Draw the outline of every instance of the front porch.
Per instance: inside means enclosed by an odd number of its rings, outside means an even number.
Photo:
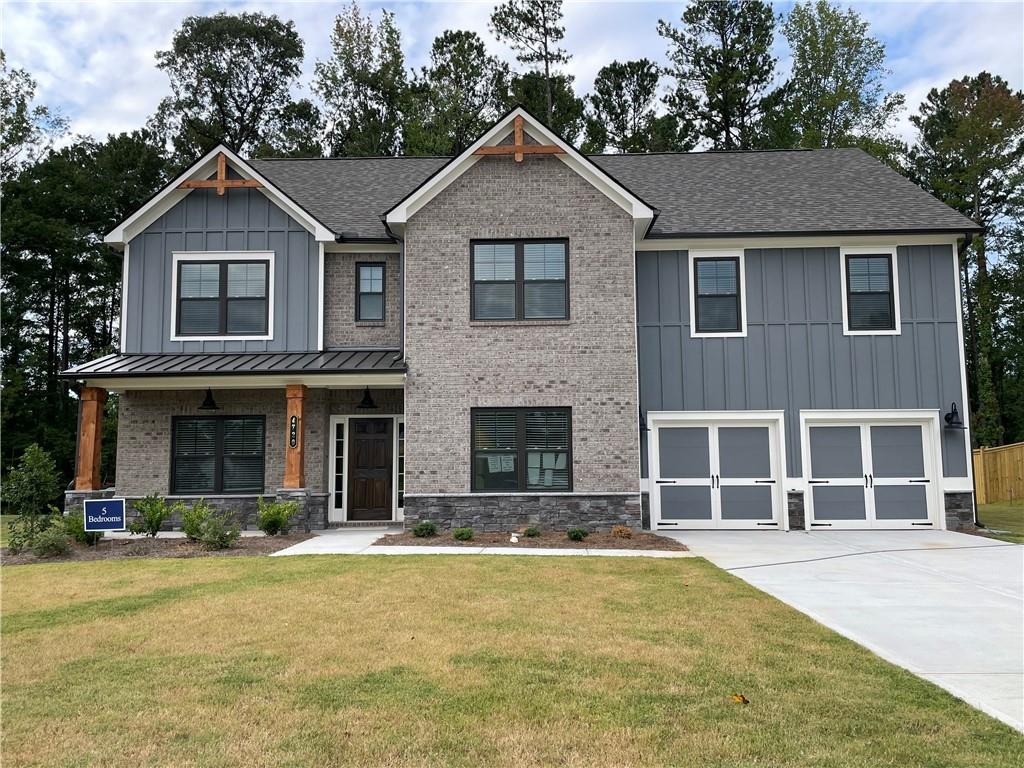
[[[77,468],[74,488],[66,493],[66,509],[80,508],[84,499],[96,497],[124,497],[131,518],[136,501],[150,494],[189,505],[203,498],[209,505],[230,511],[245,528],[256,528],[258,498],[295,501],[300,508],[294,526],[306,529],[401,522],[404,496],[404,366],[393,368],[394,351],[363,353],[378,358],[390,368],[344,373],[331,369],[284,376],[259,373],[203,376],[133,376],[130,371],[112,378],[89,377],[81,389]],[[115,483],[112,488],[99,486],[103,409],[109,391],[119,394]],[[171,519],[168,529],[180,528],[181,520]]]

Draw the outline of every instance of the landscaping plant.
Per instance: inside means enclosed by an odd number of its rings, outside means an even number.
[[[16,515],[9,525],[9,548],[15,553],[32,547],[37,536],[52,526],[51,513],[59,511],[50,506],[50,502],[60,495],[61,490],[55,463],[51,456],[36,444],[31,444],[22,454],[17,467],[9,469],[2,490],[2,498],[7,512]]]
[[[588,536],[589,532],[587,529],[577,527],[575,528],[571,528],[567,530],[567,536],[570,540],[579,542],[584,540]]]
[[[39,532],[35,537],[31,547],[33,554],[40,558],[67,556],[71,550],[70,540],[63,525],[56,523]]]
[[[229,513],[222,511],[213,511],[206,518],[200,526],[198,538],[204,548],[211,550],[227,549],[233,546],[241,536],[241,528]]]
[[[212,513],[210,506],[201,498],[190,507],[182,513],[182,529],[185,534],[187,539],[191,541],[199,541],[201,536],[204,523],[209,518]]]
[[[538,537],[542,534],[539,528],[535,526],[529,526],[523,530],[523,535],[527,537]]]
[[[420,538],[435,536],[438,531],[437,525],[431,521],[422,521],[412,528],[413,535]]]
[[[94,546],[103,538],[103,531],[85,531],[84,515],[74,512],[61,519],[65,534],[77,543]]]
[[[164,522],[174,514],[184,514],[186,508],[182,501],[169,506],[165,500],[157,494],[153,493],[135,503],[135,507],[138,517],[128,526],[131,534],[144,534],[150,537],[156,537]]]
[[[469,527],[460,527],[453,529],[452,534],[454,539],[460,541],[468,541],[472,539],[474,534],[473,529]]]
[[[616,525],[611,528],[612,537],[630,539],[633,535],[632,529],[627,526],[621,525]]]
[[[257,525],[259,529],[269,536],[288,533],[289,525],[292,517],[298,513],[298,504],[294,501],[279,502],[275,501],[268,501],[261,497],[257,501]]]

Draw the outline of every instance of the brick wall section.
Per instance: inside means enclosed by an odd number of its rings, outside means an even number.
[[[519,165],[510,158],[483,158],[411,218],[406,231],[406,265],[408,292],[406,310],[406,348],[409,365],[406,396],[407,432],[407,493],[433,496],[470,491],[470,408],[477,406],[572,406],[574,492],[639,492],[638,416],[634,324],[633,234],[631,217],[555,157],[530,157]],[[471,238],[564,237],[569,238],[570,320],[562,322],[471,324],[469,270]]]
[[[203,390],[165,391],[126,391],[119,399],[116,490],[120,496],[142,496],[151,493],[169,494],[170,489],[171,437],[171,418],[178,415],[205,415],[198,408],[203,398]],[[304,423],[306,489],[314,494],[327,492],[328,435],[330,415],[364,413],[368,416],[402,413],[402,389],[370,390],[379,407],[376,411],[359,412],[356,407],[362,398],[363,389],[328,389],[307,389]],[[266,417],[265,472],[264,494],[274,495],[283,482],[285,435],[285,395],[283,389],[214,390],[214,397],[220,409],[216,415],[262,415]]]
[[[400,343],[400,260],[398,254],[373,253],[365,254],[337,253],[326,252],[325,256],[324,277],[324,344],[326,348],[351,347],[397,347]],[[385,267],[385,322],[355,322],[355,279],[357,263],[383,263]]]

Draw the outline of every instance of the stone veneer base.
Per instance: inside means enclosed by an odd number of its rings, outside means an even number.
[[[973,530],[976,526],[974,506],[974,494],[970,492],[946,492],[944,496],[944,503],[947,529],[953,531],[962,531]]]
[[[498,532],[514,530],[528,526],[559,530],[574,527],[584,527],[594,531],[606,531],[616,524],[639,530],[641,525],[641,504],[640,493],[632,494],[584,495],[569,494],[565,495],[440,495],[418,496],[406,495],[404,502],[405,527],[410,528],[422,521],[431,520],[443,529],[470,527],[479,532]]]

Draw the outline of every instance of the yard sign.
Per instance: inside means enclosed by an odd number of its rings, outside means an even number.
[[[84,526],[86,531],[122,531],[126,529],[125,508],[125,499],[100,499],[84,501]]]

